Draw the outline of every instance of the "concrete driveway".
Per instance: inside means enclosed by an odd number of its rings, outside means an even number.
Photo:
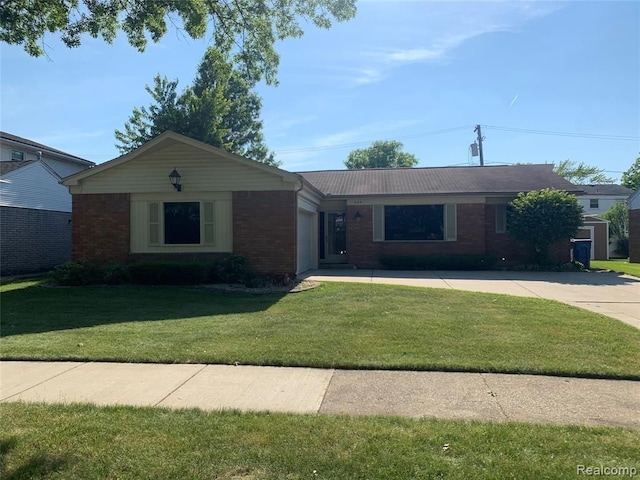
[[[443,288],[549,299],[562,302],[614,318],[640,329],[640,278],[608,272],[527,272],[493,271],[469,272],[434,271],[393,271],[387,270],[353,269],[323,270],[306,272],[302,277],[320,281],[351,282],[402,285],[436,288]]]

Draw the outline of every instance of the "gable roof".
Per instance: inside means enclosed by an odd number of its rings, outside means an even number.
[[[458,167],[400,168],[298,172],[302,177],[326,195],[344,197],[370,195],[409,195],[426,194],[435,195],[458,194],[490,194],[515,195],[520,192],[551,188],[582,194],[582,190],[553,172],[553,165],[539,165],[488,166]]]
[[[86,178],[113,168],[128,162],[149,152],[158,150],[177,143],[181,143],[222,157],[229,160],[279,176],[285,180],[302,182],[302,178],[298,175],[278,168],[237,155],[180,134],[170,131],[165,131],[140,147],[122,156],[69,176],[63,179],[62,183],[67,186],[78,185],[78,182]]]
[[[28,165],[35,162],[37,160],[25,160],[21,161],[4,161],[0,162],[0,175],[4,175]]]
[[[90,166],[95,164],[95,163],[80,157],[68,153],[33,141],[25,138],[2,131],[0,131],[0,140],[4,142],[4,141],[28,147],[31,150],[41,150],[59,157],[63,157],[68,160]]]
[[[621,185],[611,184],[593,184],[589,185],[575,185],[582,189],[587,195],[604,195],[625,196],[629,196],[635,192],[633,190],[628,188]]]

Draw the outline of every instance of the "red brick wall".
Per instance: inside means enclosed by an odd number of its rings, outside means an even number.
[[[636,209],[634,210],[629,210],[629,246],[630,262],[636,263],[640,263],[640,209]]]
[[[248,258],[251,266],[255,271],[263,273],[282,273],[295,274],[297,264],[296,237],[297,205],[295,191],[261,191],[259,192],[233,192],[233,252]]]
[[[531,261],[532,255],[532,251],[531,247],[524,243],[520,242],[508,233],[496,233],[496,205],[488,204],[485,207],[485,236],[487,248],[487,253],[495,254],[499,260],[498,264],[502,261],[511,264],[525,263]],[[570,240],[566,239],[553,244],[550,248],[550,256],[557,261],[566,262],[570,261]]]
[[[372,221],[373,215],[373,206],[347,206],[347,246],[348,262],[359,267],[372,267],[377,266],[380,255],[388,254],[411,255],[442,254],[480,254],[485,253],[485,219],[484,204],[457,204],[457,241],[451,242],[446,241],[438,242],[374,242]],[[356,211],[360,212],[361,216],[359,220],[354,219]]]
[[[72,194],[72,255],[74,260],[88,260],[102,262],[127,260],[130,249],[130,194]]]

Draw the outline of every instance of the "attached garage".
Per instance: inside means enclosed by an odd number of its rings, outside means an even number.
[[[302,209],[298,209],[297,234],[297,275],[308,270],[317,268],[317,247],[316,242],[317,236],[315,226],[317,222],[315,213]]]

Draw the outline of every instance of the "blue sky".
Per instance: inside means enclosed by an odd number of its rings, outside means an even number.
[[[599,2],[499,1],[486,2],[360,1],[356,18],[325,31],[309,26],[304,37],[280,42],[279,86],[257,86],[262,99],[266,142],[286,170],[299,171],[344,168],[343,161],[351,150],[368,146],[374,140],[397,139],[426,166],[469,165],[469,145],[475,140],[474,125],[483,124],[485,163],[555,163],[567,159],[598,166],[616,178],[632,164],[640,150],[640,2],[603,1]],[[49,58],[31,58],[18,47],[1,45],[1,129],[100,163],[118,156],[113,130],[122,128],[135,106],[149,105],[150,98],[144,89],[158,72],[188,86],[207,45],[205,41],[186,39],[172,29],[159,44],[150,44],[144,53],[137,53],[121,35],[113,46],[88,37],[80,48],[68,50],[53,36],[47,38]],[[581,136],[533,134],[516,130],[576,133]]]

